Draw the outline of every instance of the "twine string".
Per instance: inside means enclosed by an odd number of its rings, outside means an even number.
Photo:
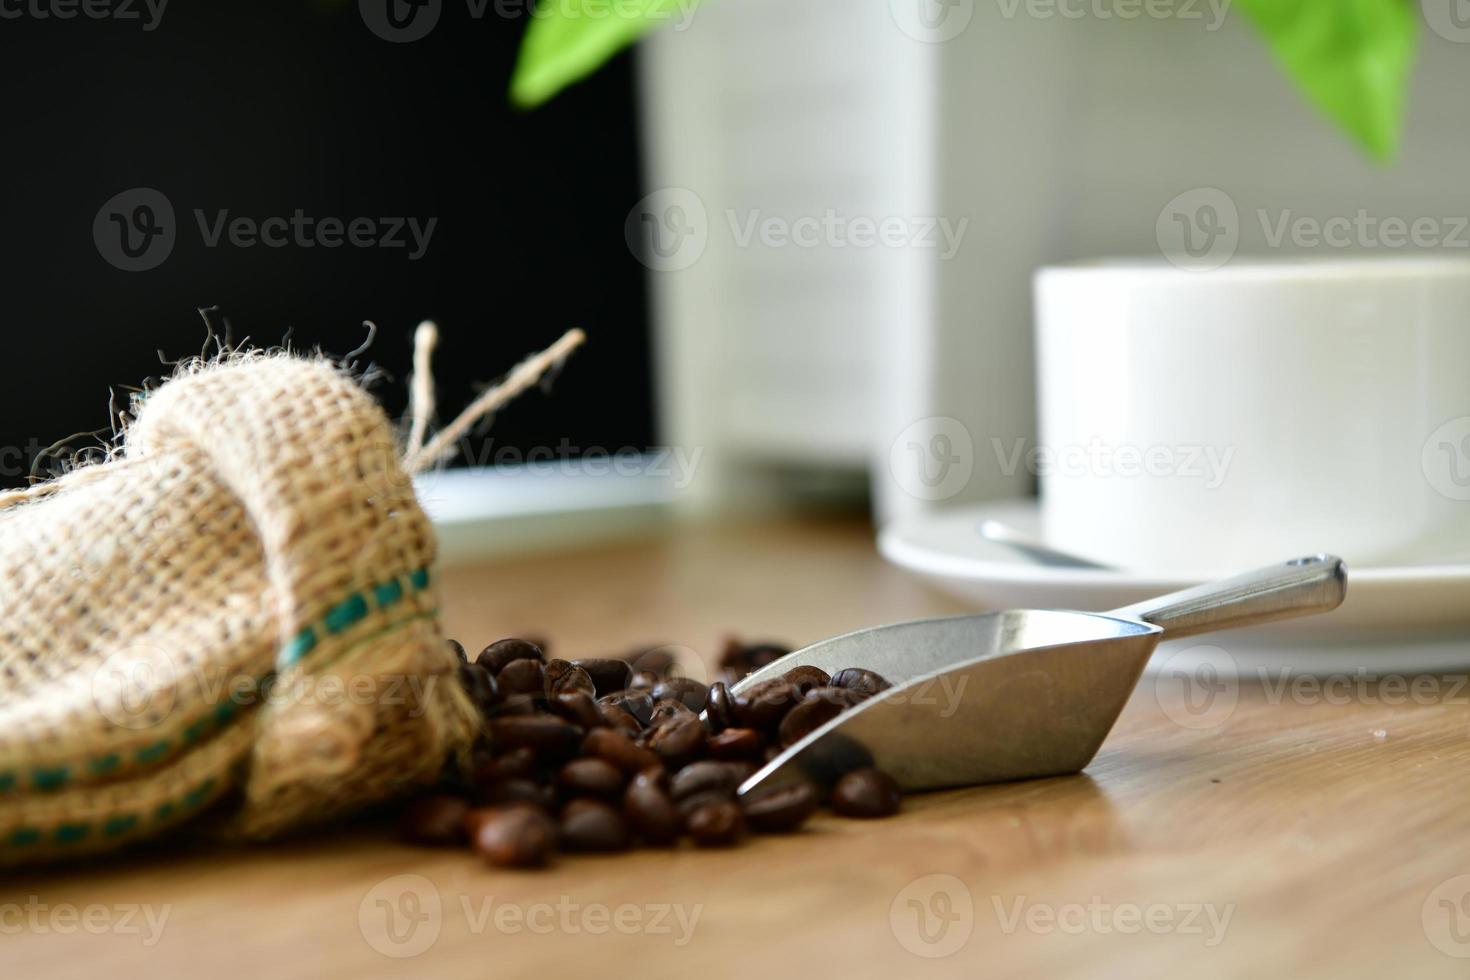
[[[412,435],[402,463],[410,475],[416,474],[433,465],[449,454],[457,442],[478,421],[506,404],[534,385],[548,372],[563,363],[587,338],[582,330],[575,328],[568,331],[551,346],[521,362],[500,383],[485,391],[456,418],[424,445],[415,448]],[[430,404],[415,393],[432,387],[432,381],[421,382],[419,374],[428,375],[428,361],[437,332],[425,333],[421,325],[420,333],[416,334],[415,375],[411,384],[411,397],[414,401],[415,421],[419,410]],[[421,370],[419,355],[425,346],[424,362]]]
[[[431,367],[433,354],[438,342],[438,329],[434,323],[426,320],[419,325],[414,336],[413,372],[410,383],[410,403],[411,425],[404,458],[411,459],[422,450],[427,429],[435,409],[435,397]]]

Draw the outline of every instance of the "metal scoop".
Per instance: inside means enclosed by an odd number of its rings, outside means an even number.
[[[915,621],[858,631],[812,644],[750,674],[730,689],[734,695],[803,664],[833,673],[845,667],[869,668],[895,686],[846,711],[785,750],[740,787],[740,794],[801,778],[826,786],[851,769],[877,765],[909,792],[1080,772],[1092,760],[1128,700],[1149,657],[1160,641],[1330,610],[1342,603],[1346,590],[1346,567],[1336,556],[1320,555],[1295,560],[1104,613],[1039,610],[1017,610]]]

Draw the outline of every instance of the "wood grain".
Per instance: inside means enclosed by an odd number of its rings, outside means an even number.
[[[1345,697],[1282,693],[1271,684],[1228,685],[1206,714],[1178,677],[1146,678],[1092,767],[1079,776],[913,797],[899,817],[875,823],[821,819],[793,838],[762,838],[735,852],[646,852],[620,857],[566,859],[545,874],[495,872],[466,853],[408,849],[372,820],[267,848],[239,851],[200,846],[139,854],[76,868],[11,872],[0,886],[0,942],[7,975],[356,977],[387,974],[442,977],[623,976],[1188,976],[1463,977],[1470,967],[1470,876],[1470,812],[1464,787],[1470,767],[1470,693],[1457,678],[1431,678],[1408,698],[1354,683]],[[724,629],[800,642],[878,622],[957,610],[878,561],[868,529],[858,524],[791,523],[678,531],[653,540],[452,570],[445,577],[449,627],[470,647],[516,632],[549,636],[559,656],[587,655],[652,641],[712,651]],[[137,905],[168,916],[153,944],[143,915],[124,911]],[[404,899],[402,874],[424,894],[416,912]],[[381,899],[388,900],[405,943],[393,943]],[[427,946],[412,958],[384,956],[372,943],[396,953]],[[65,914],[93,915],[94,935]]]

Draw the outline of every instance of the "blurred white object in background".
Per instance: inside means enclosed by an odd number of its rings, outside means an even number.
[[[1456,457],[1470,428],[1470,259],[1359,256],[1348,261],[1235,261],[1204,276],[1164,261],[1087,263],[1046,268],[1036,275],[1041,442],[1054,450],[1041,480],[1043,536],[1056,547],[1117,567],[1169,571],[1249,567],[1266,556],[1334,552],[1358,567],[1470,553],[1470,485]]]
[[[1041,264],[1105,255],[1177,253],[1176,233],[1205,234],[1214,255],[1339,255],[1386,246],[1358,229],[1344,245],[1310,235],[1313,220],[1436,217],[1441,235],[1427,250],[1454,251],[1454,215],[1470,215],[1470,132],[1459,123],[1470,67],[1461,46],[1425,31],[1401,160],[1379,168],[1308,106],[1246,22],[1225,5],[1039,4],[1016,0],[891,0],[887,2],[707,0],[685,25],[652,33],[640,54],[649,196],[630,213],[630,241],[658,232],[663,248],[651,261],[663,439],[707,451],[688,503],[702,511],[757,506],[785,499],[796,476],[870,474],[880,520],[965,501],[1024,496],[1035,482],[1023,462],[1035,439],[1030,278]],[[855,220],[897,222],[899,244],[859,244]],[[935,223],[948,222],[952,249]]]
[[[835,1],[742,0],[701,5],[688,29],[658,31],[643,48],[642,73],[649,195],[634,214],[673,248],[684,230],[683,254],[651,261],[663,438],[674,444],[706,446],[705,467],[689,500],[700,509],[723,509],[780,500],[791,490],[790,476],[823,468],[861,475],[871,452],[875,404],[883,387],[875,355],[884,325],[903,320],[920,347],[929,340],[933,268],[928,256],[900,248],[852,247],[851,219],[934,212],[928,147],[933,146],[937,108],[933,52],[896,32],[886,6]],[[917,378],[922,358],[902,350],[914,366],[897,374]]]
[[[666,524],[678,483],[667,474],[675,469],[659,455],[619,456],[615,464],[607,459],[555,460],[509,465],[430,470],[415,477],[415,492],[438,533],[438,561],[449,566],[513,554],[581,547],[645,534]]]

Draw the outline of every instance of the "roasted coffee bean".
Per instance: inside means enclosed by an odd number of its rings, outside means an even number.
[[[627,774],[632,775],[646,769],[663,766],[659,756],[647,749],[636,745],[630,738],[610,728],[599,728],[587,733],[581,745],[582,754],[595,756],[611,763]]]
[[[573,669],[573,665],[567,660],[555,658],[545,660],[543,666],[544,676],[549,690],[557,679]]]
[[[830,804],[835,813],[852,817],[879,817],[891,815],[899,810],[901,803],[901,794],[898,785],[891,777],[877,769],[870,767],[849,772],[839,779],[833,788]]]
[[[499,688],[495,678],[487,669],[478,664],[462,663],[458,669],[458,675],[462,686],[471,702],[483,716],[492,712],[501,698]]]
[[[831,682],[831,678],[826,672],[812,665],[802,665],[793,668],[782,675],[786,681],[796,686],[804,692],[817,688],[828,686]]]
[[[799,704],[790,710],[782,720],[778,730],[778,742],[783,747],[789,747],[837,716],[844,710],[844,706],[835,700],[809,696]]]
[[[502,780],[529,777],[535,766],[535,754],[532,749],[525,747],[518,747],[505,752],[498,756],[486,759],[476,765],[473,776],[473,783],[478,786],[485,786]]]
[[[468,804],[459,797],[447,795],[434,795],[415,800],[403,811],[399,824],[399,832],[402,839],[413,843],[436,846],[448,846],[462,844],[465,839],[464,824],[465,817],[469,810]]]
[[[850,667],[842,670],[832,677],[831,686],[855,691],[866,696],[872,696],[892,686],[887,680],[872,671],[861,668]]]
[[[759,732],[746,728],[727,728],[708,737],[706,744],[707,755],[715,759],[721,760],[744,759],[761,759],[765,742]]]
[[[693,811],[686,820],[686,830],[697,845],[703,847],[718,847],[735,845],[744,835],[746,827],[744,817],[740,809],[734,802],[711,802]]]
[[[610,762],[594,756],[575,759],[565,764],[557,773],[557,785],[567,795],[573,797],[589,796],[610,799],[621,797],[625,781],[624,773]]]
[[[781,678],[774,678],[755,685],[735,698],[735,717],[740,726],[766,731],[774,730],[788,711],[799,702],[801,695],[795,687]]]
[[[562,846],[567,850],[602,852],[621,850],[629,845],[628,825],[619,811],[606,803],[590,799],[576,799],[567,804],[562,813],[560,824],[560,837]]]
[[[764,833],[785,833],[797,829],[818,809],[819,796],[814,787],[805,782],[794,782],[757,790],[740,797],[739,804],[751,828]]]
[[[720,790],[713,790],[693,794],[675,802],[675,806],[679,813],[682,820],[686,823],[693,813],[707,806],[734,801],[734,794]]]
[[[504,807],[489,806],[467,808],[462,821],[462,830],[465,838],[473,845],[481,823],[503,811]]]
[[[667,791],[667,774],[663,769],[637,774],[629,785],[624,795],[623,814],[636,835],[647,844],[661,846],[674,843],[678,838],[682,824],[682,819]]]
[[[672,777],[668,769],[660,762],[648,768],[639,771],[633,778],[654,785],[666,794],[670,793]]]
[[[676,802],[698,794],[717,792],[732,797],[738,785],[735,775],[729,766],[721,762],[706,760],[691,763],[674,773],[670,781],[671,794]]]
[[[632,672],[630,665],[626,661],[608,658],[581,658],[570,662],[585,671],[594,683],[594,697],[600,697],[628,688]]]
[[[543,697],[524,694],[515,694],[501,699],[493,708],[491,712],[491,717],[524,716],[543,714],[541,706],[544,702]]]
[[[544,698],[546,694],[546,682],[544,665],[540,661],[527,659],[520,659],[507,664],[497,675],[497,680],[503,695],[507,698],[522,695],[538,698]]]
[[[871,696],[857,690],[832,686],[814,688],[807,692],[803,700],[809,701],[820,700],[834,704],[843,710],[854,707],[868,700]]]
[[[463,646],[457,641],[453,639],[449,639],[445,641],[460,663],[468,663],[467,655]]]
[[[654,706],[653,699],[647,692],[628,689],[601,697],[598,703],[620,706],[633,715],[644,726],[648,725]]]
[[[595,686],[590,676],[580,668],[572,667],[553,682],[548,678],[548,694],[553,697],[558,694],[579,691],[586,694],[591,699],[595,701]]]
[[[650,692],[640,691],[628,691],[620,704],[645,726],[650,724],[655,704]]]
[[[696,713],[701,710],[707,695],[707,685],[688,677],[675,677],[663,681],[652,690],[652,695],[656,702],[669,699],[680,701],[686,708]]]
[[[488,724],[493,745],[499,750],[511,748],[526,747],[535,751],[539,757],[554,758],[572,755],[581,743],[584,733],[582,728],[554,715],[539,714],[533,715],[492,718]]]
[[[598,727],[605,723],[598,705],[586,691],[574,690],[557,694],[551,700],[549,706],[554,713],[586,729]]]
[[[737,787],[759,771],[761,765],[755,762],[746,760],[731,760],[720,763],[731,771],[735,783]]]
[[[734,698],[730,693],[726,684],[722,682],[716,682],[708,688],[704,709],[707,721],[714,732],[719,732],[735,726],[735,705]]]
[[[723,784],[717,784],[710,788],[689,792],[674,802],[682,817],[686,819],[696,810],[714,803],[732,801],[736,799],[735,789],[743,782],[743,777],[737,773],[732,773],[729,779]]]
[[[644,726],[633,715],[620,705],[614,704],[599,704],[597,708],[604,724],[627,734],[631,737],[641,732]]]
[[[665,699],[656,702],[649,719],[650,726],[657,726],[676,717],[683,715],[694,716],[696,713],[687,707],[680,701],[673,699]]]
[[[485,647],[475,661],[497,675],[509,663],[517,660],[526,659],[542,662],[544,658],[542,650],[533,643],[521,639],[510,638],[500,640]]]
[[[671,768],[677,769],[695,759],[703,750],[706,734],[704,727],[696,715],[690,714],[676,717],[653,729],[648,740],[648,747]]]
[[[526,640],[504,640],[485,648],[475,662],[460,666],[461,684],[487,720],[485,733],[475,743],[470,777],[448,773],[478,807],[457,796],[426,797],[402,813],[404,837],[434,844],[469,838],[493,863],[527,866],[545,862],[561,840],[571,851],[623,850],[634,840],[650,845],[673,845],[684,831],[700,846],[734,845],[750,829],[772,834],[800,828],[821,800],[812,784],[792,783],[762,789],[737,799],[738,789],[766,763],[838,715],[891,685],[869,669],[849,668],[831,676],[811,665],[794,666],[735,697],[723,679],[709,685],[669,673],[678,666],[671,649],[653,648],[629,655],[636,663],[604,658],[548,661],[541,646]],[[832,790],[833,810],[848,816],[882,816],[900,807],[898,784],[871,767],[846,774]],[[718,669],[720,678],[742,677],[787,655],[784,646],[729,642]]]
[[[537,867],[545,864],[556,850],[557,828],[550,818],[536,809],[525,807],[509,807],[494,812],[479,820],[473,841],[476,850],[492,864],[505,867]]]
[[[649,692],[660,683],[660,675],[652,671],[640,670],[631,673],[626,690],[632,691]]]
[[[548,710],[588,730],[606,725],[601,706],[585,691],[575,690],[555,695],[547,703]]]
[[[590,675],[567,660],[551,660],[546,666],[545,673],[548,695],[553,697],[560,693],[575,691],[581,691],[592,697],[595,692],[595,686]]]
[[[515,804],[529,805],[547,811],[554,810],[556,803],[556,792],[551,786],[532,778],[511,778],[475,788],[474,799],[478,806],[501,806]]]

